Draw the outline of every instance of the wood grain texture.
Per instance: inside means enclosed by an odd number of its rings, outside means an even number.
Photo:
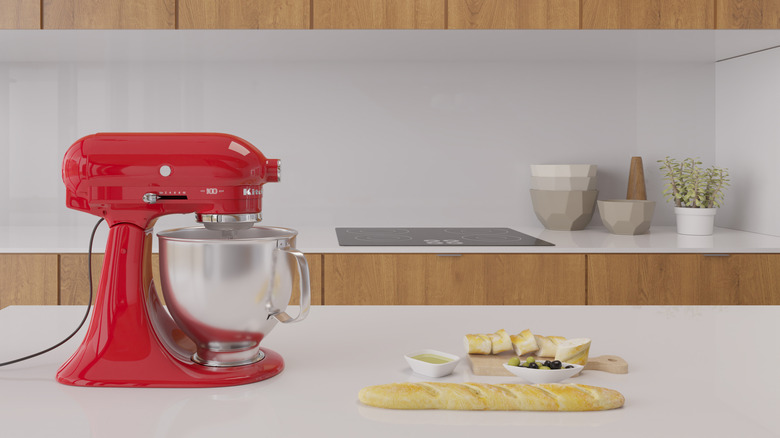
[[[780,0],[717,0],[717,27],[720,29],[780,29]]]
[[[325,254],[323,261],[323,301],[325,305],[349,304],[378,305],[486,305],[519,304],[528,305],[585,304],[585,256],[580,254],[465,254],[458,256],[439,256],[435,254]]]
[[[178,0],[178,28],[183,29],[310,29],[311,0]]]
[[[0,308],[12,305],[58,305],[58,256],[54,254],[0,254]]]
[[[600,305],[780,305],[780,254],[733,254],[725,256],[712,256],[700,254],[589,254],[588,258],[588,304]]]
[[[313,0],[313,28],[318,29],[444,29],[446,16],[445,0]]]
[[[175,29],[175,0],[135,0],[131,1],[115,0],[43,0],[43,29]]]
[[[323,301],[322,280],[322,254],[305,254],[309,268],[311,296],[311,305],[321,305]],[[299,277],[296,272],[294,275],[293,290],[290,302],[290,304],[298,305],[300,301],[298,297]]]
[[[580,0],[448,0],[448,29],[578,29],[580,25]]]
[[[41,21],[40,13],[41,11],[41,4],[39,0],[0,0],[0,29],[40,29]]]
[[[715,0],[644,0],[638,1],[616,0],[582,0],[582,29],[715,29]]]
[[[60,254],[60,286],[59,290],[60,300],[60,304],[67,305],[82,305],[86,304],[89,296],[89,286],[87,254]],[[95,297],[99,283],[104,258],[104,254],[93,254],[92,258],[93,304],[96,297]],[[161,291],[159,279],[159,256],[156,254],[152,254],[152,270],[154,279],[155,287],[159,294],[160,298],[164,302]]]
[[[643,166],[643,162],[641,157],[632,157],[630,165],[626,200],[647,200],[645,180]]]

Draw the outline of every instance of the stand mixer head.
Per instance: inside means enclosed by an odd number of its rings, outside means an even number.
[[[251,144],[235,136],[213,133],[106,133],[87,136],[74,143],[65,154],[63,170],[67,207],[104,217],[110,226],[104,263],[94,309],[86,337],[76,352],[58,371],[56,380],[66,384],[88,386],[196,387],[236,385],[265,379],[281,372],[284,363],[278,354],[254,344],[257,359],[233,366],[229,363],[209,366],[193,361],[196,345],[209,344],[208,340],[192,340],[192,316],[168,303],[173,319],[163,306],[154,288],[151,266],[152,228],[157,219],[162,215],[193,213],[209,232],[214,244],[214,230],[221,232],[220,238],[231,239],[261,220],[262,184],[279,181],[279,160],[268,159]],[[309,306],[308,269],[303,255],[291,248],[296,232],[278,234],[277,246],[297,260],[301,284],[301,313],[294,319],[285,314],[282,306],[268,306],[270,313],[264,319],[275,316],[282,321],[298,321],[305,317]],[[214,333],[225,330],[219,327],[209,327]],[[207,325],[196,322],[200,331]]]

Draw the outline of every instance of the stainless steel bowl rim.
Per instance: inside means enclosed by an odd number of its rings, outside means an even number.
[[[158,238],[166,240],[186,242],[208,242],[231,243],[241,243],[263,241],[274,241],[282,239],[290,239],[296,237],[298,232],[293,229],[278,227],[253,227],[247,230],[243,230],[238,233],[252,232],[254,230],[278,232],[278,235],[269,236],[247,237],[235,237],[230,239],[226,239],[217,235],[220,231],[209,230],[204,227],[185,227],[161,231],[157,233]],[[214,237],[186,237],[178,236],[175,234],[188,233],[194,233],[204,232],[214,234]]]

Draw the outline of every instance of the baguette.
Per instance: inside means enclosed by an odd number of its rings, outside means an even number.
[[[527,329],[518,334],[510,336],[511,341],[515,352],[518,356],[537,351],[539,347],[534,336],[530,330]]]
[[[557,411],[590,411],[614,409],[623,406],[625,399],[620,392],[610,389],[578,384],[501,384],[423,382],[419,383],[397,383],[365,387],[358,393],[359,400],[364,404],[376,407],[394,409],[486,410]]]
[[[498,354],[507,351],[511,351],[513,347],[510,336],[504,329],[499,329],[496,333],[489,335],[491,339],[492,345],[492,354]]]
[[[464,344],[466,351],[470,354],[483,354],[487,355],[491,354],[492,350],[492,341],[490,336],[481,334],[467,334],[464,338]]]

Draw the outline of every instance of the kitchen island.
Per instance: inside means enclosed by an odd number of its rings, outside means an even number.
[[[300,437],[337,436],[361,437],[436,436],[450,437],[499,436],[655,437],[700,436],[731,436],[772,437],[780,435],[780,382],[773,366],[780,362],[780,306],[322,306],[312,308],[309,318],[299,324],[276,327],[263,344],[282,355],[287,363],[284,372],[268,380],[243,386],[206,389],[87,388],[58,385],[54,372],[76,348],[86,329],[60,348],[28,361],[0,368],[0,434],[9,437],[168,437],[259,436]],[[412,374],[402,355],[427,347],[464,356],[462,338],[465,333],[490,333],[502,328],[513,334],[528,328],[539,334],[592,338],[591,357],[609,354],[621,356],[630,364],[627,375],[588,370],[566,382],[614,388],[625,395],[625,407],[605,412],[512,412],[394,411],[362,406],[356,393],[364,386],[395,382],[437,380],[453,382],[522,383],[519,378],[474,376],[465,358],[447,378],[433,379]],[[0,310],[0,363],[51,346],[76,327],[85,309],[81,306],[11,306]]]

